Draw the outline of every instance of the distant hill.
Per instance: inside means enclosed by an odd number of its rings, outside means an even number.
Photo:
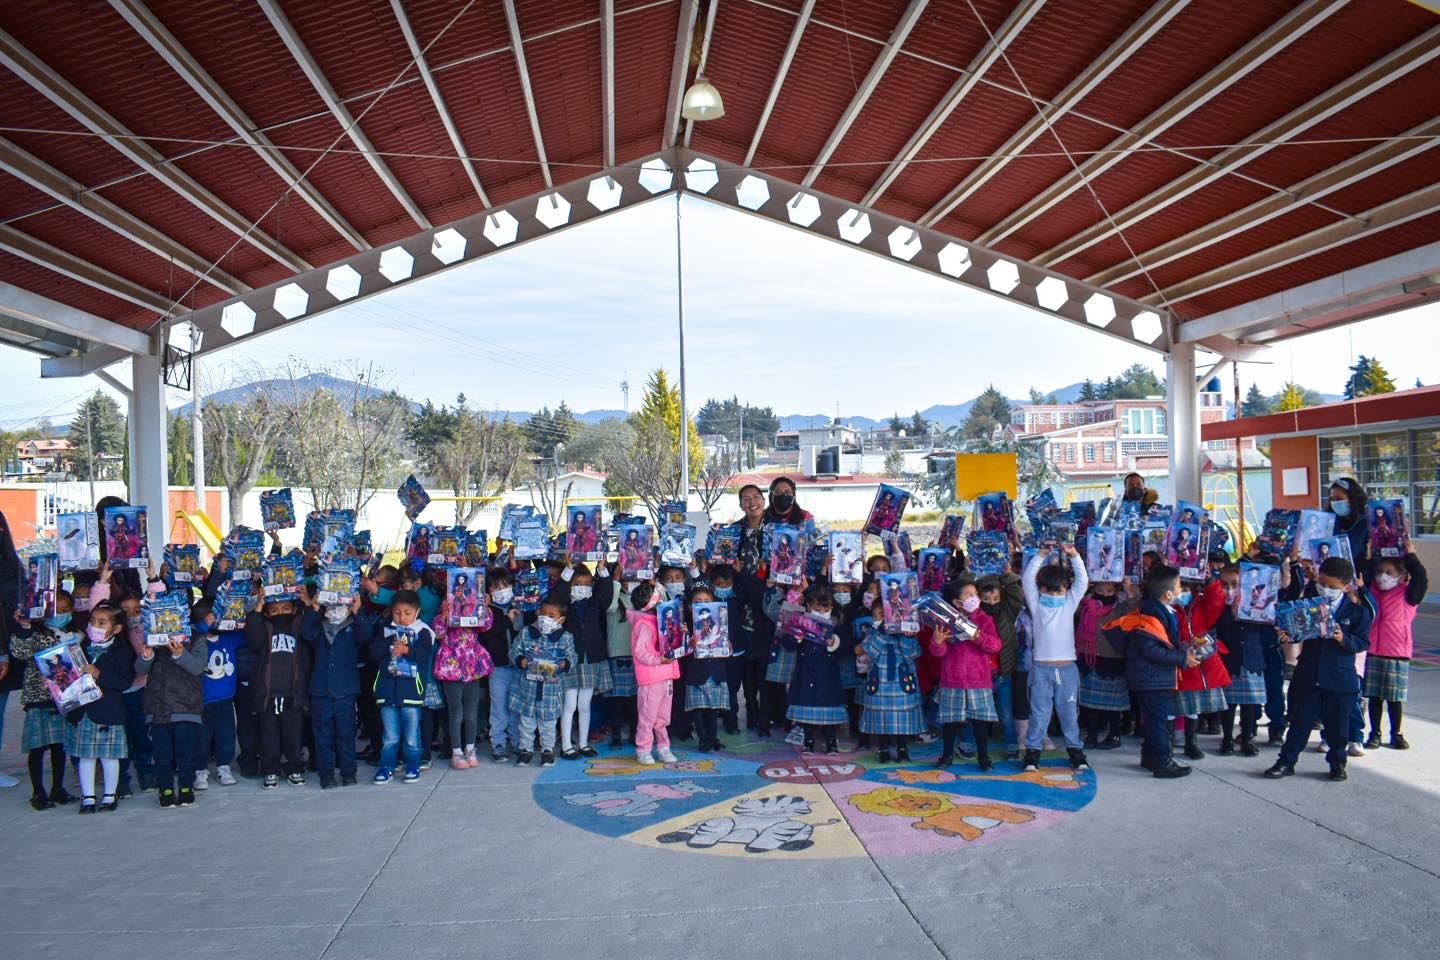
[[[205,396],[207,401],[223,404],[252,402],[261,396],[289,400],[321,390],[326,390],[341,396],[349,396],[358,389],[361,396],[372,397],[384,395],[387,391],[370,387],[322,373],[313,373],[297,379],[274,379],[258,381],[216,391]],[[188,403],[174,409],[182,413],[189,413],[192,404]],[[412,401],[412,405],[417,412],[422,406]]]

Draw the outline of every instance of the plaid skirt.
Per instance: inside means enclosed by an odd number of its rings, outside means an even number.
[[[1249,705],[1264,705],[1267,699],[1264,676],[1260,673],[1246,670],[1242,668],[1233,675],[1231,685],[1225,689],[1225,698],[1228,706]]]
[[[634,697],[639,693],[632,658],[613,658],[608,661],[611,679],[611,683],[606,693],[612,697]]]
[[[766,681],[783,683],[788,687],[793,678],[795,667],[798,657],[798,651],[786,648],[777,641],[772,651],[770,660],[768,661],[764,678]]]
[[[999,717],[994,704],[992,689],[970,689],[943,687],[939,689],[938,710],[938,723],[951,723],[969,721],[998,721]]]
[[[1192,716],[1224,710],[1226,706],[1225,692],[1223,688],[1209,687],[1198,690],[1176,691],[1172,694],[1170,713],[1174,716]]]
[[[1366,669],[1363,685],[1363,693],[1365,697],[1389,701],[1406,702],[1408,698],[1408,687],[1410,667],[1410,661],[1406,659],[1377,656],[1372,654],[1366,659]]]
[[[562,688],[567,690],[591,687],[599,694],[611,690],[613,683],[609,659],[598,661],[583,661],[577,664],[576,668],[563,676]]]
[[[703,685],[686,685],[684,709],[688,711],[700,709],[729,710],[729,691],[727,682],[716,681],[713,677],[707,679]]]
[[[861,687],[860,679],[855,667],[855,660],[850,657],[844,657],[838,661],[839,672],[842,689],[851,690]]]
[[[563,703],[563,695],[562,684],[558,679],[547,682],[543,682],[525,679],[523,670],[520,677],[512,684],[507,701],[507,707],[513,713],[534,717],[545,722],[552,722],[559,719]]]
[[[801,705],[792,703],[787,706],[786,718],[795,723],[817,725],[835,725],[848,723],[848,715],[846,709],[843,705]]]
[[[924,732],[926,726],[919,691],[907,693],[890,684],[884,684],[875,692],[865,692],[864,707],[860,722],[860,730],[865,733],[883,735],[912,735]]]
[[[439,709],[445,707],[445,702],[442,689],[439,681],[429,677],[426,682],[423,706],[427,709]]]
[[[32,749],[65,743],[67,725],[56,709],[41,706],[25,710],[25,715],[22,738],[22,750],[27,752]]]
[[[1131,709],[1127,683],[1124,677],[1107,678],[1100,676],[1098,672],[1093,671],[1081,677],[1079,696],[1079,705],[1084,708],[1110,712],[1124,712]]]
[[[65,750],[70,756],[80,758],[125,759],[129,756],[127,739],[124,725],[98,726],[86,715],[76,724],[65,724]]]

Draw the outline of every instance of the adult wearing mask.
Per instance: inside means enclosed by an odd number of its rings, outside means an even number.
[[[1368,508],[1368,494],[1361,484],[1352,478],[1345,477],[1337,480],[1329,487],[1330,507],[1336,518],[1336,536],[1346,536],[1350,543],[1352,560],[1355,570],[1362,575],[1369,575],[1370,521]]]
[[[1144,479],[1139,473],[1132,472],[1125,476],[1122,500],[1139,503],[1139,513],[1144,516],[1158,501],[1158,494],[1154,491],[1147,489]]]
[[[4,515],[0,512],[0,743],[3,743],[4,716],[10,693],[21,688],[25,664],[12,662],[9,655],[11,626],[21,595],[20,587],[23,567],[14,543],[9,525]],[[0,772],[0,788],[15,787],[19,781],[15,778]]]
[[[763,529],[767,511],[765,495],[757,485],[747,483],[739,492],[739,500],[743,515],[739,522],[741,541],[737,554],[737,566],[734,588],[739,610],[738,622],[730,624],[747,651],[743,687],[747,728],[754,730],[760,725],[760,693],[773,640],[774,624],[764,615],[763,606],[767,558],[763,556]]]
[[[813,522],[812,515],[801,508],[796,501],[796,485],[789,477],[781,476],[772,481],[769,489],[770,497],[770,505],[764,516],[765,522],[774,523],[784,523],[802,527],[808,522]]]

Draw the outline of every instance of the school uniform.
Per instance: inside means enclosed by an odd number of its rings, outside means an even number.
[[[1375,612],[1374,600],[1369,591],[1360,591],[1355,601],[1344,595],[1332,607],[1331,620],[1341,630],[1341,641],[1325,636],[1303,641],[1290,684],[1291,724],[1280,752],[1279,763],[1294,766],[1317,721],[1322,721],[1328,750],[1327,761],[1333,766],[1345,766],[1351,723],[1351,713],[1358,703],[1360,681],[1355,669],[1355,655],[1367,650]],[[1305,591],[1308,596],[1319,595],[1312,583]]]
[[[863,733],[882,735],[914,735],[924,732],[925,726],[919,685],[915,671],[915,664],[920,654],[919,642],[915,637],[886,633],[878,629],[871,618],[857,619],[857,628],[863,631],[863,647],[871,662],[860,728]]]
[[[164,647],[153,648],[150,659],[140,657],[135,664],[136,678],[145,677],[142,705],[153,751],[156,786],[162,790],[177,785],[188,790],[192,785],[200,762],[199,746],[203,720],[203,675],[208,659],[208,639],[202,634],[192,634],[189,646],[177,657]]]
[[[33,749],[62,745],[65,739],[65,724],[34,661],[34,655],[43,649],[71,638],[80,639],[79,635],[69,631],[56,631],[37,621],[29,629],[18,625],[13,627],[10,642],[12,671],[18,670],[24,675],[21,690],[21,703],[24,714],[21,748],[27,753]]]
[[[1179,671],[1187,659],[1187,652],[1182,648],[1178,618],[1173,608],[1147,596],[1135,610],[1118,617],[1106,627],[1114,646],[1121,637],[1126,654],[1126,681],[1138,704],[1143,721],[1142,766],[1154,770],[1165,769],[1173,759],[1169,723],[1171,702],[1179,681]]]
[[[1130,709],[1129,689],[1124,676],[1125,660],[1104,635],[1101,627],[1106,618],[1117,613],[1118,601],[1115,597],[1106,602],[1097,596],[1090,596],[1081,602],[1076,631],[1081,677],[1079,695],[1080,708],[1107,713],[1122,713]],[[1102,721],[1095,721],[1092,716],[1091,732],[1097,734]]]
[[[1408,553],[1402,559],[1410,581],[1382,591],[1373,581],[1368,589],[1376,610],[1370,636],[1370,648],[1366,658],[1363,695],[1369,698],[1402,703],[1407,701],[1410,665],[1413,654],[1413,622],[1428,590],[1427,574],[1418,557]],[[1378,736],[1378,729],[1372,729],[1372,736]]]
[[[134,679],[134,658],[126,636],[119,635],[101,644],[85,643],[85,650],[90,662],[101,671],[96,683],[103,697],[71,713],[66,719],[65,752],[75,758],[120,760],[128,757],[128,743],[125,733],[125,712],[124,693]]]
[[[632,654],[638,686],[637,705],[636,750],[642,754],[650,753],[652,745],[660,749],[669,749],[668,723],[673,710],[674,681],[679,678],[679,664],[663,657],[660,650],[657,620],[654,611],[632,610],[627,615],[631,630]]]
[[[1267,642],[1278,642],[1274,625],[1241,620],[1235,617],[1233,612],[1227,605],[1215,627],[1220,644],[1219,656],[1231,675],[1231,684],[1225,688],[1226,706],[1260,706],[1266,702],[1264,648]]]
[[[337,768],[343,777],[356,777],[358,765],[356,750],[357,703],[361,680],[357,664],[361,656],[361,650],[370,644],[376,623],[373,617],[351,615],[339,623],[332,623],[318,610],[305,611],[299,626],[299,636],[310,651],[311,661],[307,691],[315,750],[315,765],[323,780],[330,777]]]
[[[519,667],[523,674],[509,692],[509,707],[519,715],[519,750],[529,752],[538,727],[542,750],[553,752],[559,718],[563,704],[563,675],[573,669],[576,659],[575,641],[570,631],[559,629],[543,636],[535,626],[528,626],[516,636],[511,645],[510,660],[518,665],[523,658],[527,665]],[[559,672],[553,676],[543,676],[529,670],[529,661],[542,657],[559,661]]]
[[[606,627],[606,612],[611,604],[615,588],[611,577],[596,578],[592,597],[584,600],[571,600],[566,624],[574,639],[576,651],[575,667],[562,678],[562,690],[591,688],[597,693],[609,692],[614,686],[609,655]]]
[[[1219,655],[1212,655],[1193,667],[1181,669],[1176,692],[1172,699],[1171,715],[1193,717],[1222,710],[1226,707],[1225,688],[1230,685],[1231,677]],[[1190,604],[1176,610],[1181,646],[1188,646],[1193,638],[1211,632],[1225,608],[1223,583],[1217,579],[1212,581],[1203,591],[1193,596]]]
[[[966,614],[978,628],[974,638],[953,638],[948,642],[939,642],[932,636],[929,643],[931,654],[940,659],[937,721],[941,724],[962,723],[969,721],[992,722],[999,720],[993,698],[991,658],[999,651],[1002,642],[992,619],[982,609]]]
[[[795,658],[795,668],[788,690],[787,719],[794,723],[809,725],[842,725],[848,720],[839,666],[839,646],[833,652],[824,644],[799,639],[787,634],[777,634],[776,639],[779,645],[792,652]]]

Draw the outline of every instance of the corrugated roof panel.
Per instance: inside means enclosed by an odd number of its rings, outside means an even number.
[[[474,3],[437,41],[436,36],[449,24],[462,5],[454,0],[408,0],[405,4],[407,15],[422,47],[427,49],[426,57],[434,71],[447,64],[502,47],[508,47],[509,39],[503,6],[500,2]]]
[[[9,221],[15,218],[20,218],[54,206],[59,202],[49,195],[31,187],[17,178],[6,176],[0,189],[0,220]]]
[[[18,229],[45,242],[69,251],[82,250],[87,260],[162,296],[179,295],[193,275],[173,267],[167,258],[155,255],[137,245],[119,240],[118,236],[81,213],[70,208],[61,208],[26,220],[16,225]]]
[[[55,273],[5,251],[0,251],[0,278],[26,290],[58,301],[109,320],[122,323],[141,312],[140,308],[130,302],[107,294],[95,288]]]
[[[519,77],[514,58],[508,52],[500,56],[483,59],[437,75],[435,79],[489,198],[496,204],[535,192],[545,185],[536,162],[538,158],[522,98],[508,93],[519,89]]]
[[[722,3],[719,8],[706,67],[708,77],[721,92],[727,110],[723,118],[694,125],[691,147],[737,164],[743,161],[758,124],[761,111],[778,72],[785,48],[796,21],[795,16],[762,7]]]
[[[666,121],[665,114],[676,35],[678,6],[664,5],[617,18],[615,26],[615,92],[616,106],[615,133],[618,159],[623,162],[660,149]]]
[[[560,183],[593,173],[604,166],[602,84],[600,61],[601,35],[597,24],[526,43],[526,56],[540,124],[544,132],[547,155],[552,164],[576,164],[580,166],[557,166],[551,171],[555,182]],[[520,15],[522,28],[537,17]]]

